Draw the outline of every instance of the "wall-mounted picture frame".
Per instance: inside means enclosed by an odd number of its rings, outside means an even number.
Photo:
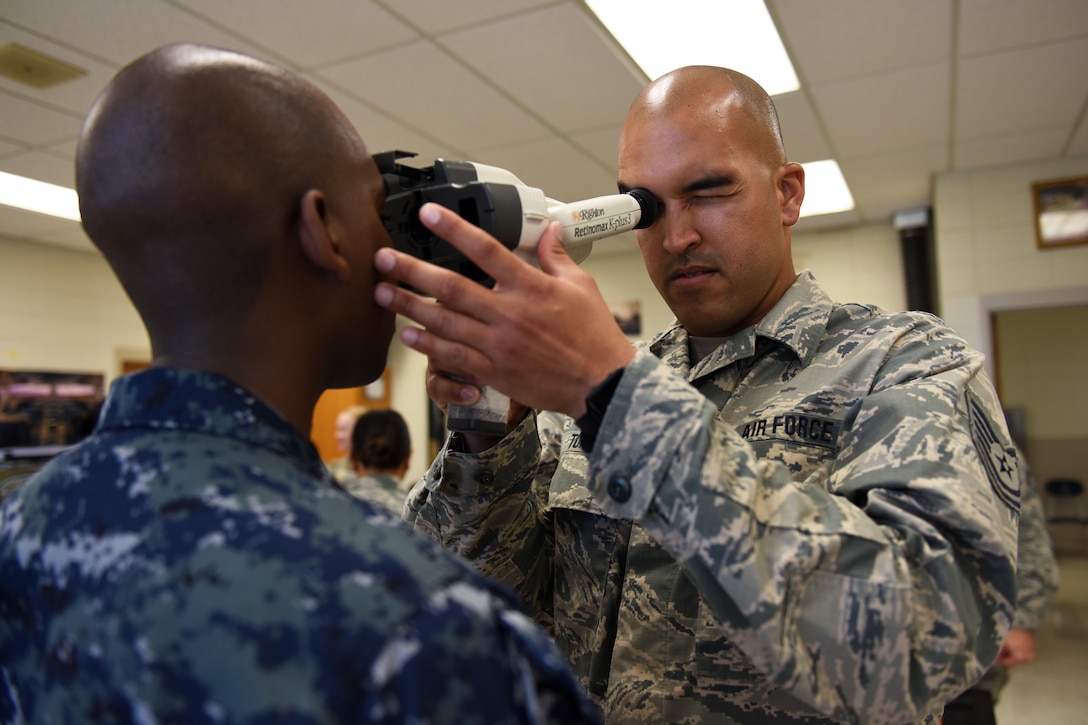
[[[623,332],[629,336],[638,336],[642,333],[641,314],[641,305],[639,300],[627,300],[625,301],[610,301],[608,304],[614,318]]]
[[[1088,244],[1088,176],[1037,182],[1032,184],[1037,248],[1043,249]]]

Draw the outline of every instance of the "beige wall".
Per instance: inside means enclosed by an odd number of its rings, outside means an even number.
[[[809,269],[836,300],[843,302],[861,302],[877,304],[888,309],[904,309],[906,297],[898,237],[890,224],[875,224],[849,229],[794,234],[793,240],[794,259],[797,270]],[[609,240],[601,246],[608,250],[605,254],[594,253],[581,265],[595,277],[604,297],[611,302],[639,301],[642,309],[644,335],[649,336],[670,324],[674,319],[672,313],[661,299],[647,275],[633,235],[618,242]],[[616,251],[627,246],[627,252]]]
[[[138,316],[104,259],[98,255],[4,238],[0,230],[0,367],[104,373],[110,379],[119,371],[121,358],[149,358],[149,341]]]
[[[995,316],[995,346],[999,357],[998,378],[1003,403],[1008,408],[1019,408],[1025,412],[1028,439],[1088,439],[1088,416],[1083,415],[1088,406],[1088,305],[1046,309],[1033,309],[1001,312]],[[1082,456],[1085,468],[1088,473],[1088,456]]]
[[[1036,247],[1031,190],[1033,182],[1088,174],[1088,157],[978,171],[943,174],[936,179],[934,200],[940,308],[945,320],[988,356],[993,354],[989,319],[994,311],[1032,307],[1048,307],[1088,302],[1088,246],[1040,250]]]
[[[1032,182],[1088,175],[1088,157],[1009,167],[995,170],[945,174],[936,179],[934,204],[941,311],[946,320],[987,356],[991,374],[999,374],[999,391],[1006,407],[1026,407],[1027,457],[1040,484],[1054,476],[1071,476],[1088,481],[1088,465],[1083,452],[1088,446],[1088,429],[1078,417],[1088,404],[1088,360],[1085,356],[1085,327],[1083,313],[1058,309],[1088,304],[1088,246],[1042,249],[1036,246],[1031,189]],[[999,348],[995,350],[993,319],[999,315]],[[1051,529],[1060,549],[1065,532]],[[1000,352],[1000,364],[995,366],[995,353]]]
[[[1045,495],[1045,482],[1053,478],[1072,478],[1088,482],[1088,418],[1082,414],[1088,406],[1088,332],[1088,304],[1068,307],[1042,308],[998,312],[994,318],[994,342],[998,359],[998,379],[1002,400],[1007,408],[1022,410],[1025,436],[1024,451],[1038,486],[1044,487],[1044,502],[1054,511],[1065,505]],[[1082,527],[1070,524],[1051,525],[1051,533],[1057,550],[1084,551],[1084,534]]]

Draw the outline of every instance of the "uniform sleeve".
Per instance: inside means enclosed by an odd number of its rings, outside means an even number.
[[[558,463],[562,417],[551,413],[532,413],[499,444],[479,455],[457,452],[458,436],[451,436],[425,476],[411,491],[403,516],[415,531],[468,559],[483,574],[513,587],[535,619],[544,627],[551,627],[554,553],[550,519],[546,514],[550,481]]]
[[[1018,629],[1035,630],[1041,625],[1059,585],[1059,573],[1051,539],[1047,528],[1042,501],[1028,466],[1021,465],[1022,500],[1017,569],[1017,603],[1013,626]]]
[[[605,416],[591,462],[590,490],[608,515],[638,521],[681,564],[734,641],[773,682],[822,713],[850,722],[915,722],[936,711],[985,671],[1007,632],[1013,612],[1016,516],[1014,490],[1002,490],[1009,503],[1001,500],[996,487],[1010,488],[1009,447],[993,388],[986,382],[979,356],[963,356],[962,340],[952,344],[933,333],[907,333],[884,359],[870,392],[850,411],[829,477],[795,481],[787,465],[759,457],[735,430],[716,419],[717,411],[701,394],[647,353],[639,352],[621,380]]]
[[[602,722],[599,710],[593,705],[546,634],[510,604],[487,589],[467,582],[457,582],[434,593],[423,612],[402,628],[391,639],[373,663],[367,678],[371,685],[361,707],[359,722],[389,723],[424,722],[439,725],[463,725],[467,723],[503,723],[533,725],[596,725]]]

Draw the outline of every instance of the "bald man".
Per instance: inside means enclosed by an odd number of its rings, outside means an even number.
[[[374,304],[374,252],[389,241],[378,216],[385,196],[379,171],[350,123],[325,95],[294,74],[235,52],[177,44],[146,54],[119,72],[92,106],[82,132],[76,159],[82,221],[143,318],[154,350],[152,369],[115,381],[95,432],[87,441],[53,460],[0,510],[0,722],[319,722],[542,723],[597,722],[600,717],[552,644],[519,610],[509,590],[489,583],[443,549],[411,534],[399,519],[337,487],[308,439],[313,406],[325,388],[364,385],[382,373],[393,328],[393,316]]]
[[[661,207],[656,222],[636,234],[649,276],[678,320],[646,346],[632,346],[615,324],[592,279],[565,255],[553,228],[539,247],[540,270],[521,262],[476,228],[434,205],[421,208],[421,221],[464,251],[498,282],[491,290],[389,249],[377,252],[379,270],[441,300],[440,304],[385,282],[375,292],[380,303],[422,324],[402,331],[405,343],[430,356],[428,389],[439,404],[474,401],[476,389],[450,377],[493,386],[529,408],[513,406],[505,439],[454,434],[408,502],[405,514],[415,527],[471,558],[481,570],[511,583],[550,628],[578,674],[613,723],[905,723],[935,720],[943,705],[980,676],[995,656],[1012,618],[1018,497],[1015,455],[982,357],[932,315],[833,302],[809,272],[796,273],[791,256],[791,229],[798,219],[805,189],[803,168],[787,161],[772,101],[753,80],[727,69],[689,66],[652,82],[630,107],[619,143],[619,187],[650,189]]]

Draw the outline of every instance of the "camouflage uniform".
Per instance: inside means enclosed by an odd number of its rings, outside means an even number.
[[[1034,631],[1041,626],[1059,586],[1059,571],[1047,525],[1041,497],[1036,488],[1029,466],[1021,465],[1021,520],[1018,539],[1017,588],[1016,610],[1012,626],[1018,629]],[[976,687],[991,692],[994,702],[1008,681],[1010,668],[995,663]]]
[[[380,473],[363,476],[353,476],[341,483],[344,489],[357,498],[379,504],[394,513],[399,515],[403,510],[406,492],[401,489],[399,481],[395,476]]]
[[[589,701],[548,638],[521,614],[504,588],[486,583],[467,566],[430,542],[415,538],[397,518],[336,488],[312,445],[265,403],[220,376],[194,371],[152,369],[115,381],[95,435],[52,461],[0,508],[0,722],[278,722],[485,723],[597,721]]]
[[[473,560],[485,573],[514,585],[554,636],[611,722],[896,723],[927,719],[982,672],[996,653],[1012,618],[1018,491],[1013,450],[981,357],[931,315],[834,304],[806,272],[758,325],[732,336],[692,368],[685,330],[675,325],[638,352],[619,380],[590,456],[580,448],[580,431],[571,420],[552,414],[532,414],[500,444],[480,455],[465,454],[458,436],[452,437],[424,479],[412,491],[405,514],[414,527]]]
[[[355,476],[351,463],[350,456],[345,456],[331,461],[326,464],[329,471],[335,480],[344,483]]]

